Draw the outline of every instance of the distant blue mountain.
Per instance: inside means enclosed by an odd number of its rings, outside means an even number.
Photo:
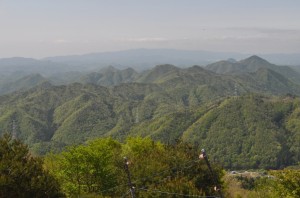
[[[195,51],[189,50],[161,49],[135,49],[129,50],[111,52],[94,53],[81,55],[64,56],[50,57],[43,59],[75,66],[81,65],[85,65],[87,67],[95,67],[112,65],[120,69],[131,67],[138,70],[152,67],[156,65],[166,64],[170,64],[175,65],[181,67],[187,67],[193,65],[206,65],[217,61],[231,59],[231,60],[235,59],[239,60],[250,56],[252,54],[246,54],[226,52]],[[272,63],[282,65],[300,65],[300,54],[257,54],[262,58],[266,59]]]
[[[40,73],[44,75],[51,75],[56,73],[80,71],[81,72],[99,71],[99,69],[107,67],[111,65],[118,69],[124,69],[130,67],[138,71],[149,69],[156,65],[171,64],[180,67],[189,67],[193,65],[199,65],[203,66],[222,60],[229,60],[229,62],[235,62],[235,60],[245,59],[251,55],[247,54],[224,52],[194,51],[169,49],[134,49],[132,50],[128,50],[112,52],[93,53],[89,54],[51,57],[48,57],[40,60],[29,58],[17,57],[0,59],[0,72],[2,75],[7,73],[10,74],[17,72],[22,72],[27,74],[36,73]],[[300,54],[257,54],[261,57],[272,63],[279,65],[300,65]]]

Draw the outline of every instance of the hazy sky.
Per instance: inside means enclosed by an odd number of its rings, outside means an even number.
[[[224,51],[251,53],[300,53],[300,0],[0,0],[0,57],[22,56],[35,58],[58,55],[78,54],[139,48],[167,48],[197,50]]]

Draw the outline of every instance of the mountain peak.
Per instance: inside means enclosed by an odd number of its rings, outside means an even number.
[[[252,58],[263,59],[257,55],[253,55],[248,58]]]
[[[226,60],[231,63],[236,63],[237,62],[234,58],[230,58]]]
[[[101,73],[112,73],[118,71],[118,69],[111,65],[108,65],[110,66],[101,69],[100,72]]]
[[[179,68],[175,66],[170,64],[165,64],[163,65],[159,65],[155,66],[153,70],[156,71],[164,73],[176,70]]]
[[[249,58],[244,59],[240,61],[239,62],[246,65],[270,65],[270,63],[264,59],[256,55],[252,55],[254,56],[250,56]]]

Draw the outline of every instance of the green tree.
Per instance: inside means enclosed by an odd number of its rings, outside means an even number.
[[[271,177],[264,177],[256,179],[255,184],[255,189],[249,193],[247,197],[252,198],[299,198],[300,196],[300,170],[298,169],[293,170],[295,169],[288,170],[290,169],[285,169],[283,170],[273,170],[268,173],[273,176]]]
[[[286,169],[286,170],[275,171],[271,171],[271,173],[275,178],[275,184],[273,190],[277,193],[278,197],[295,198],[296,198],[300,197],[300,170],[290,170]]]
[[[167,194],[161,193],[159,191],[169,193],[191,195],[217,195],[217,191],[216,193],[213,188],[217,185],[211,175],[204,161],[198,160],[198,151],[192,146],[179,141],[174,145],[164,145],[158,142],[155,142],[149,138],[143,138],[138,137],[134,138],[128,138],[125,145],[123,147],[123,151],[129,158],[131,162],[130,167],[135,186],[139,189],[139,197],[173,197]],[[219,182],[222,175],[221,169],[213,166],[214,171],[217,177]]]
[[[53,176],[43,169],[43,162],[40,158],[31,156],[29,152],[28,147],[18,140],[12,140],[9,135],[5,134],[0,140],[0,197],[18,197],[22,198],[33,197],[64,197],[60,190],[60,186]]]
[[[46,165],[57,177],[62,185],[63,190],[68,196],[73,197],[84,195],[89,195],[94,193],[113,196],[115,192],[107,191],[107,190],[118,184],[117,174],[119,173],[116,160],[120,158],[119,156],[121,147],[119,143],[109,138],[104,139],[99,139],[89,142],[85,145],[74,146],[70,147],[65,151],[58,155],[48,155],[46,158]]]
[[[138,197],[166,197],[166,194],[161,194],[157,191],[163,191],[177,194],[194,195],[217,195],[218,193],[214,191],[214,187],[217,185],[209,171],[204,161],[198,160],[198,152],[192,146],[179,142],[175,145],[166,145],[156,142],[149,138],[133,137],[127,139],[126,143],[122,144],[115,141],[110,138],[100,139],[94,140],[84,145],[70,147],[65,151],[59,154],[51,154],[46,157],[46,167],[54,173],[61,183],[63,191],[70,197],[85,196],[102,196],[119,197],[124,195],[129,189],[127,182],[127,176],[124,168],[125,162],[123,158],[125,155],[128,159],[132,182],[134,184],[136,191]],[[212,166],[219,183],[222,176],[222,172],[220,168]]]

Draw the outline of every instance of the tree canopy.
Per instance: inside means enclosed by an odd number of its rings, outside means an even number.
[[[72,197],[88,195],[118,197],[122,196],[128,192],[127,176],[124,167],[124,162],[123,157],[127,156],[129,163],[129,168],[131,175],[132,181],[135,187],[138,197],[155,197],[160,196],[165,197],[167,196],[158,192],[160,191],[177,194],[196,195],[215,195],[219,193],[214,190],[214,186],[222,184],[221,178],[223,173],[221,168],[214,165],[213,170],[218,180],[215,181],[208,169],[204,161],[199,161],[197,150],[191,146],[180,142],[172,146],[164,145],[149,138],[128,138],[126,143],[120,143],[110,138],[99,139],[91,141],[86,144],[68,148],[63,152],[59,154],[53,154],[47,155],[45,161],[47,169],[51,170],[51,173],[57,177],[64,191],[68,196]]]
[[[64,194],[61,192],[59,184],[54,177],[47,172],[43,167],[43,162],[40,158],[31,156],[29,152],[28,147],[22,143],[18,140],[12,140],[9,135],[5,135],[0,138],[0,197],[18,197],[22,198],[39,197],[64,197]]]

